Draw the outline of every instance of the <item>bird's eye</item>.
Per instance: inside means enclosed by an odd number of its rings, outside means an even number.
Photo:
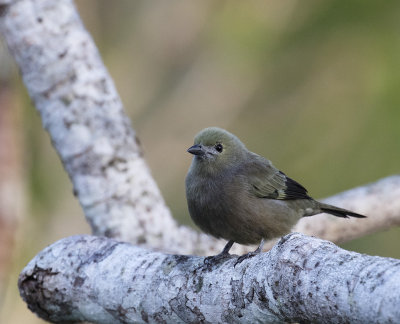
[[[215,149],[220,153],[223,151],[223,147],[222,144],[218,143],[215,145]]]

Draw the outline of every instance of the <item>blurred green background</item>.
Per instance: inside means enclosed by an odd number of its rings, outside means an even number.
[[[184,190],[184,178],[191,159],[186,152],[197,132],[206,126],[220,126],[234,133],[252,150],[271,159],[276,166],[308,188],[312,196],[320,198],[400,172],[400,1],[297,1],[291,0],[269,1],[135,1],[80,0],[76,2],[83,21],[95,40],[103,59],[111,74],[143,145],[147,160],[173,214],[181,223],[192,224],[187,212]],[[0,323],[43,323],[28,310],[18,295],[16,284],[19,271],[40,249],[65,236],[91,232],[72,193],[72,186],[28,97],[16,68],[3,43],[0,48],[0,93],[8,99],[0,108],[10,111],[17,151],[14,166],[21,189],[16,197],[17,209],[13,213],[18,221],[13,228],[16,232],[11,261],[6,267],[7,272],[0,277]],[[379,233],[344,244],[344,248],[370,254],[400,258],[400,230],[395,228],[383,233]],[[7,155],[9,143],[1,143],[1,154]]]

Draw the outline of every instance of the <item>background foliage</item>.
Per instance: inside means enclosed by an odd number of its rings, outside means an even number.
[[[400,154],[400,65],[400,1],[347,0],[307,1],[180,1],[78,0],[77,4],[83,20],[96,42],[141,140],[152,171],[175,217],[182,223],[192,224],[187,212],[184,191],[184,178],[191,159],[186,152],[197,132],[206,126],[221,126],[238,135],[249,149],[267,157],[284,172],[304,185],[315,198],[321,198],[399,172]],[[72,187],[29,99],[14,65],[4,46],[0,48],[0,92],[7,93],[14,113],[13,124],[22,134],[18,139],[21,173],[26,206],[20,213],[17,241],[13,247],[15,256],[7,274],[0,300],[0,322],[9,323],[40,323],[18,297],[16,282],[19,271],[40,249],[62,237],[79,233],[89,233],[89,228],[72,193]],[[379,233],[345,244],[344,248],[370,254],[400,258],[400,230],[396,228],[384,233]],[[1,143],[0,151],[7,152],[9,143]]]

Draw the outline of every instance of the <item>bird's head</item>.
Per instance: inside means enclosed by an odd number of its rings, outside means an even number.
[[[198,165],[216,172],[220,172],[226,168],[230,168],[233,166],[238,164],[245,156],[247,150],[243,143],[234,135],[223,129],[214,127],[204,129],[197,134],[194,140],[194,145],[190,147],[187,151],[195,156],[193,161]]]

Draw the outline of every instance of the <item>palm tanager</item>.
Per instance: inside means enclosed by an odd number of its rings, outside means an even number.
[[[194,144],[187,151],[194,156],[186,178],[186,193],[189,212],[194,222],[203,231],[217,238],[229,240],[220,255],[227,255],[234,242],[246,245],[259,243],[258,247],[252,254],[256,254],[261,251],[265,241],[287,234],[300,218],[321,213],[326,213],[345,218],[349,216],[361,218],[366,216],[347,210],[319,202],[310,197],[307,191],[303,186],[280,171],[267,159],[248,150],[242,142],[234,135],[223,129],[212,127],[199,131],[194,140]]]

